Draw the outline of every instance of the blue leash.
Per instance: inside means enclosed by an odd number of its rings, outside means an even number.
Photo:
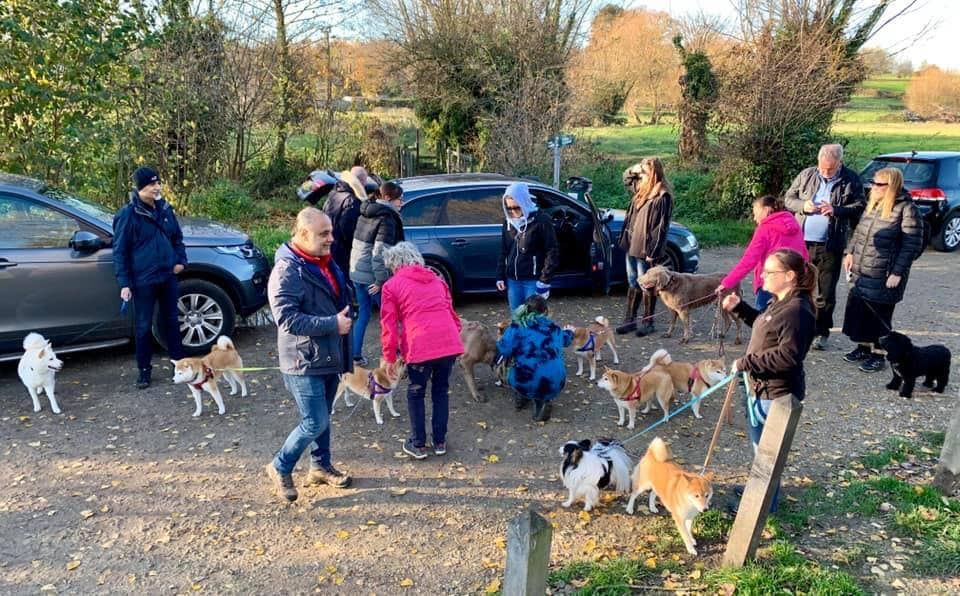
[[[636,439],[668,421],[675,416],[725,386],[736,378],[736,374],[731,374],[700,395],[692,398],[684,405],[670,413],[664,418],[649,426],[639,433],[621,442],[624,445]]]

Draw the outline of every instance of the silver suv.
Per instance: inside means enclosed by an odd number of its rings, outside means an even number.
[[[120,313],[119,287],[114,276],[111,245],[113,213],[72,194],[30,178],[0,173],[0,361],[20,358],[23,337],[32,330],[43,334],[62,353],[125,344],[133,338],[133,315]],[[266,285],[269,275],[269,262],[244,233],[214,222],[185,217],[180,218],[189,264],[180,275],[180,325],[185,350],[192,354],[206,352],[221,334],[231,335],[238,318],[252,314],[266,304]]]

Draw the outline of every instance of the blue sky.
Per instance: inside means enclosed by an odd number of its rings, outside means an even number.
[[[953,0],[919,0],[910,11],[880,30],[868,43],[866,47],[879,47],[895,54],[898,59],[906,58],[912,61],[915,68],[925,62],[954,70],[960,70],[960,43],[956,40],[960,29],[960,4]],[[676,17],[694,15],[701,12],[722,17],[732,24],[736,22],[736,8],[732,0],[638,0],[622,2],[628,8],[646,8],[667,12]],[[908,5],[908,0],[893,1],[893,7],[888,15]],[[867,0],[861,3],[868,7],[874,4]]]

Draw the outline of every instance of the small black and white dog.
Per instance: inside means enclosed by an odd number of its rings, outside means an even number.
[[[951,352],[944,345],[934,345],[923,347],[914,346],[909,337],[897,332],[893,332],[880,338],[879,344],[887,353],[886,358],[891,364],[893,379],[885,386],[889,390],[899,390],[900,397],[911,398],[918,377],[925,376],[922,386],[933,389],[936,393],[943,393],[949,379]]]
[[[564,485],[569,491],[567,500],[562,503],[562,507],[570,507],[576,499],[582,497],[584,501],[584,510],[589,511],[599,503],[600,491],[608,486],[621,493],[628,494],[631,490],[630,472],[632,463],[621,443],[615,441],[601,440],[595,441],[584,440],[580,441],[567,441],[559,451],[564,458],[561,468],[561,477]]]

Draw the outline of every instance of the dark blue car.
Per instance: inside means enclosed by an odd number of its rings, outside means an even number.
[[[445,279],[455,294],[496,292],[495,281],[503,220],[502,197],[507,185],[518,180],[527,182],[540,209],[550,215],[554,223],[561,254],[559,270],[552,283],[554,288],[595,288],[625,282],[624,253],[615,245],[623,226],[624,210],[598,210],[587,195],[582,200],[540,183],[494,174],[477,174],[425,175],[398,180],[404,190],[402,213],[406,238],[418,246],[429,266]],[[673,222],[669,231],[667,252],[668,266],[677,271],[695,272],[699,264],[699,244],[691,231]],[[599,225],[600,233],[594,234]]]

